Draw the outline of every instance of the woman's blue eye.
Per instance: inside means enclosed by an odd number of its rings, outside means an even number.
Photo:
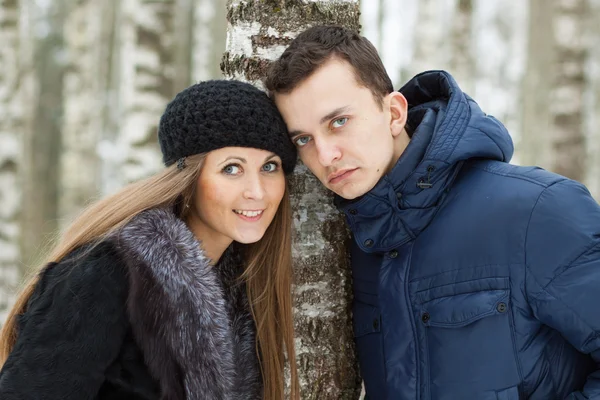
[[[343,118],[339,118],[333,121],[332,124],[333,128],[338,128],[344,125],[348,120],[348,118],[344,117]]]
[[[304,136],[296,139],[294,140],[295,144],[299,147],[301,147],[305,145],[310,141],[310,137],[306,136]]]
[[[227,174],[232,175],[236,175],[240,172],[241,168],[238,165],[232,164],[225,166],[222,171]]]
[[[278,164],[275,162],[270,162],[264,165],[263,166],[263,171],[268,172],[273,172],[277,171],[278,167]]]

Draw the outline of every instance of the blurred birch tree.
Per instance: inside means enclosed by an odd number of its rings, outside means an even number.
[[[53,2],[43,3],[23,1],[21,10],[26,16],[23,36],[26,47],[21,49],[21,70],[23,82],[28,88],[21,98],[21,105],[26,111],[28,123],[23,130],[16,131],[22,135],[23,156],[22,181],[23,196],[21,220],[21,263],[25,272],[40,262],[43,253],[50,243],[58,228],[59,216],[60,170],[60,157],[62,150],[63,79],[65,68],[64,38],[62,30],[65,21],[67,5],[64,0],[58,0]]]
[[[0,318],[5,319],[7,309],[12,303],[12,293],[19,280],[21,273],[19,269],[20,252],[19,245],[20,229],[19,218],[21,214],[22,187],[19,172],[23,165],[22,147],[18,132],[23,128],[26,116],[20,99],[23,94],[21,84],[19,50],[22,44],[20,34],[21,1],[17,0],[0,1],[0,43],[4,44],[0,48],[0,91]]]

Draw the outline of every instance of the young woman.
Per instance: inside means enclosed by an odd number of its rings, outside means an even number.
[[[4,400],[137,399],[193,400],[198,399],[284,399],[284,351],[291,371],[291,398],[299,399],[294,347],[291,295],[291,216],[286,177],[294,168],[297,153],[287,137],[285,124],[271,101],[263,92],[246,83],[222,80],[199,83],[178,94],[161,117],[158,134],[166,170],[153,177],[130,185],[118,193],[91,206],[68,229],[42,269],[21,294],[3,328],[0,340],[0,398]]]

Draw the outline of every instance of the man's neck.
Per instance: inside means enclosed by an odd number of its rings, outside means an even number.
[[[394,138],[394,151],[392,159],[384,175],[390,172],[395,166],[407,147],[410,141],[410,138],[406,130],[407,129],[403,129],[401,134]]]

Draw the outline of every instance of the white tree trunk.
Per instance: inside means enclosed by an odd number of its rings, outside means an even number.
[[[172,16],[173,34],[174,40],[176,44],[171,50],[173,69],[172,89],[175,94],[189,86],[192,82],[191,76],[192,60],[194,56],[193,41],[193,34],[196,22],[194,18],[194,6],[195,0],[175,0],[174,11]],[[224,21],[222,25],[226,25]]]
[[[226,12],[226,0],[194,0],[194,13],[192,56],[192,71],[191,78],[193,82],[197,82],[222,77],[220,66],[220,61],[225,49],[227,27]]]
[[[63,150],[61,155],[62,175],[60,215],[67,224],[89,202],[101,194],[101,166],[97,147],[103,136],[106,114],[110,96],[109,85],[110,60],[112,49],[111,39],[113,27],[114,1],[102,1],[82,0],[73,5],[70,9],[64,29],[66,52],[68,59],[67,72],[64,79],[64,114],[62,130]]]
[[[384,46],[385,38],[385,23],[387,15],[386,4],[386,0],[378,0],[377,11],[377,27],[376,25],[377,33],[377,40],[374,44],[378,50],[378,51],[382,55]],[[373,0],[370,3],[370,7],[376,2]]]
[[[585,33],[586,23],[589,13],[588,0],[556,0],[556,5],[554,21],[554,38],[557,54],[557,75],[551,96],[552,100],[550,104],[553,132],[553,161],[552,168],[555,172],[581,182],[586,176],[586,144],[583,121],[584,90],[587,82],[585,67],[588,48]]]
[[[149,176],[162,168],[162,160],[156,138],[158,121],[167,103],[174,94],[174,68],[173,61],[176,44],[173,25],[176,0],[157,1],[153,0],[122,0],[118,22],[120,47],[118,56],[119,62],[119,132],[115,147],[107,149],[106,154],[113,150],[114,163],[120,166],[118,174],[108,174],[119,178],[119,182],[114,182],[117,186]]]
[[[453,0],[422,0],[418,2],[417,21],[415,25],[414,42],[414,49],[412,61],[407,69],[409,73],[407,79],[411,78],[415,75],[426,70],[448,68],[451,54],[451,46],[448,45],[447,36],[452,29],[452,22],[456,8]]]
[[[123,20],[122,5],[122,0],[106,0],[103,4],[102,11],[99,17],[103,22],[102,26],[101,39],[104,43],[103,50],[106,54],[102,53],[103,70],[102,83],[106,86],[103,95],[103,108],[102,125],[99,140],[96,144],[96,152],[99,159],[99,178],[97,191],[103,196],[116,192],[127,181],[124,177],[122,169],[127,151],[120,146],[119,138],[123,112],[121,94],[122,55],[123,41],[121,36],[122,30],[120,26]]]
[[[586,179],[586,184],[597,201],[600,201],[600,92],[600,46],[593,44],[590,48],[590,55],[587,66],[589,81],[589,89],[587,93],[587,101],[585,129],[587,133],[587,139],[588,175]],[[588,22],[590,34],[588,43],[595,44],[600,43],[600,0],[590,0],[591,7],[590,12],[591,17]]]
[[[586,176],[586,144],[583,119],[584,105],[584,90],[586,83],[585,65],[588,46],[585,33],[586,21],[588,14],[587,0],[530,0],[528,63],[527,71],[523,83],[523,122],[522,143],[524,163],[539,165],[571,178],[582,181]]]
[[[306,399],[357,399],[360,391],[357,367],[355,362],[351,318],[348,313],[351,296],[349,283],[350,273],[345,245],[348,235],[342,216],[332,205],[331,196],[304,166],[298,166],[292,181],[292,201],[294,212],[294,230],[293,255],[295,274],[295,290],[296,345],[302,397]],[[306,4],[298,2],[281,2],[281,6],[259,2],[250,3],[238,0],[230,2],[228,14],[229,18],[227,48],[222,64],[226,76],[252,82],[260,86],[258,80],[263,77],[270,60],[277,58],[292,38],[308,26],[320,23],[336,23],[355,29],[359,28],[359,1],[346,0],[314,1]]]
[[[536,165],[548,168],[552,166],[550,110],[551,100],[551,86],[555,79],[556,51],[553,40],[553,21],[554,11],[547,0],[529,0],[528,39],[526,69],[521,88],[522,106],[520,153],[521,163],[527,165]]]
[[[457,0],[450,33],[451,48],[449,64],[449,71],[454,77],[460,85],[462,90],[469,94],[473,95],[475,84],[473,77],[475,76],[475,69],[473,34],[473,0]]]
[[[525,69],[527,41],[527,13],[526,4],[509,0],[499,0],[495,1],[477,0],[474,4],[474,16],[473,39],[475,43],[476,70],[471,79],[475,87],[474,91],[468,93],[475,98],[485,112],[495,117],[506,125],[514,141],[518,143],[521,128],[520,117],[522,106],[519,95],[521,82]],[[518,155],[512,161],[519,163]]]
[[[21,188],[19,173],[22,149],[21,140],[24,112],[20,89],[19,56],[19,16],[20,0],[9,0],[0,2],[0,63],[0,129],[0,195],[0,324],[5,320],[7,309],[12,305],[14,298],[14,290],[20,277],[19,263],[20,259],[19,242],[19,219],[21,208]]]
[[[32,125],[23,131],[23,154],[22,183],[23,193],[21,227],[21,254],[23,266],[34,267],[41,262],[49,242],[56,233],[58,224],[58,205],[60,176],[61,124],[63,105],[63,80],[65,55],[64,51],[62,29],[64,25],[66,2],[62,0],[47,3],[39,2],[24,2],[24,7],[30,15],[26,31],[30,39],[23,42],[31,44],[31,58],[23,61],[20,69],[32,83],[31,89],[24,100],[30,109],[27,117]]]
[[[399,88],[409,77],[406,72],[406,66],[411,63],[414,44],[414,30],[416,22],[416,16],[418,5],[418,0],[381,0],[377,1],[360,1],[361,13],[361,23],[362,29],[361,34],[369,39],[377,48],[395,88]]]

